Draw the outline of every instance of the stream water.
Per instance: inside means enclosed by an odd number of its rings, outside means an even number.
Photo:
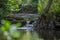
[[[7,31],[1,32],[1,29],[0,32],[0,40],[43,40],[43,38],[39,38],[39,35],[37,34],[38,33],[33,30],[33,25],[28,23],[30,22],[28,21],[27,20],[27,24],[21,27],[17,28],[16,24],[14,24],[10,25],[9,31]]]

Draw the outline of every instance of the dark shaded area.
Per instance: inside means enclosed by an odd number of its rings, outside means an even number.
[[[29,13],[27,14],[32,13],[38,13],[37,6],[38,5],[27,5],[25,6],[19,5],[19,8],[21,8],[18,13]]]
[[[59,19],[60,17],[58,17],[60,14],[59,14],[58,15],[56,14],[55,16],[54,13],[50,13],[50,15],[48,16],[48,18],[45,16],[46,13],[48,13],[49,9],[51,5],[53,0],[48,0],[47,6],[45,8],[43,11],[36,24],[35,28],[36,32],[39,34],[39,37],[42,37],[44,40],[54,40],[54,37],[56,37],[56,40],[59,40],[59,37],[60,37],[60,26],[59,25],[60,25]],[[59,22],[59,23],[56,23],[56,22]],[[56,31],[57,29],[58,31]],[[59,25],[58,25],[59,24]]]

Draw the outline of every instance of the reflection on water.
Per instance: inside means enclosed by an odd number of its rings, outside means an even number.
[[[36,32],[30,33],[32,32],[26,32],[26,35],[25,33],[21,40],[22,40],[44,40],[40,38],[40,39],[39,38]]]
[[[0,30],[0,40],[44,40],[41,38],[39,38],[39,36],[36,32],[31,29],[33,29],[33,25],[29,24],[29,20],[28,22],[25,26],[17,28],[16,24],[14,24],[10,25],[10,27],[8,31],[1,32]],[[32,26],[32,27],[31,28],[31,26]],[[17,30],[18,29],[20,30]],[[22,30],[21,31],[21,29],[22,29]],[[56,40],[56,39],[55,38],[55,40]]]
[[[5,33],[5,35],[2,35],[0,34],[0,38],[1,40],[44,40],[41,38],[38,37],[38,34],[36,32],[25,31],[25,33],[21,37],[18,37],[18,38],[9,37],[12,36],[10,34],[8,35],[9,32],[6,31],[6,32],[4,32]],[[15,35],[15,33],[13,33],[13,36],[14,36],[14,35],[16,36],[17,35],[19,34],[20,35],[20,33],[23,33],[19,31],[17,32],[17,31],[15,31],[16,32],[16,35]],[[4,39],[2,37],[4,37]],[[24,31],[24,30],[23,30]],[[19,32],[19,33],[18,32]],[[6,35],[6,36],[5,36]],[[1,38],[2,38],[2,39]]]
[[[23,31],[21,30],[21,31],[18,31],[17,28],[15,24],[10,25],[10,28],[9,31],[5,31],[5,32],[3,32],[3,34],[1,35],[1,33],[0,33],[0,38],[1,40],[39,40],[39,38],[36,32],[31,32],[29,30],[32,30],[28,28],[27,31],[23,30]],[[22,32],[21,31],[22,31]],[[22,35],[22,36],[21,35]],[[21,37],[20,36],[21,36]],[[5,38],[5,39],[4,39]]]

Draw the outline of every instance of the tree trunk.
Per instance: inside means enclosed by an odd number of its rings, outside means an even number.
[[[48,3],[43,11],[36,24],[36,25],[35,29],[36,31],[39,35],[40,36],[43,38],[45,39],[43,40],[53,40],[53,31],[50,31],[50,33],[47,29],[48,25],[49,25],[47,21],[48,20],[50,22],[46,17],[45,14],[48,13],[48,12],[53,0],[48,0]],[[52,34],[51,36],[49,35]]]

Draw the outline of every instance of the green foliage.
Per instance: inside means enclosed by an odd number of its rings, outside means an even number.
[[[5,8],[8,1],[9,0],[0,0],[0,8]]]
[[[1,28],[1,29],[3,32],[9,30],[11,23],[11,22],[7,20],[3,20],[3,24]]]
[[[60,13],[60,0],[53,0],[52,4],[50,8],[49,13],[52,13],[50,12],[55,13]],[[38,1],[38,12],[41,13],[46,6],[48,1],[49,0],[43,0],[45,1],[39,0]]]
[[[22,0],[22,4],[24,5],[27,4],[25,5],[30,4],[31,4],[32,0]]]
[[[7,6],[8,6],[11,11],[18,11],[19,7],[18,6],[19,2],[18,4],[19,0],[8,0]]]
[[[10,12],[8,6],[7,7],[8,0],[0,0],[0,8],[1,12],[2,12],[0,15],[4,15]],[[2,9],[3,10],[1,10],[1,9]]]
[[[3,10],[1,12],[3,13],[1,14],[0,15],[8,14],[13,11],[18,11],[19,10],[19,6],[18,5],[20,4],[21,0],[0,0],[0,8]]]
[[[49,11],[50,12],[56,13],[60,13],[60,0],[53,0],[53,2]]]
[[[22,37],[20,36],[24,33],[20,31],[19,33],[19,31],[15,29],[13,32],[13,29],[10,33],[11,22],[7,20],[3,20],[2,22],[3,24],[0,29],[1,30],[3,31],[1,32],[9,31],[9,33],[12,37],[17,38]],[[16,23],[15,28],[16,26],[16,28],[21,26],[21,23]]]
[[[49,0],[38,0],[38,13],[40,14],[46,6],[47,5],[47,1]]]
[[[39,13],[41,13],[46,6],[48,1],[49,0],[37,0],[39,1],[35,0],[0,0],[0,9],[1,7],[3,11],[1,12],[6,13],[8,13],[12,11],[18,11],[19,10],[19,6],[17,5],[22,4],[22,5],[29,4],[33,4],[34,6],[35,2],[37,4],[38,2],[38,8],[37,8]],[[59,12],[60,8],[59,9],[60,5],[60,0],[53,0],[53,2],[49,12],[55,12],[53,13],[58,12]]]
[[[17,27],[21,27],[22,24],[19,22],[17,23],[16,24]]]

